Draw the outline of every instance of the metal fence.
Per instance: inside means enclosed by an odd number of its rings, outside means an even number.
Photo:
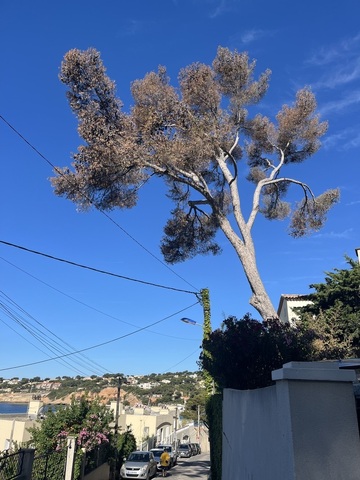
[[[66,462],[67,452],[67,447],[59,452],[53,451],[43,454],[35,455],[33,464],[32,475],[32,480],[63,480],[65,475]]]
[[[22,471],[23,460],[24,456],[23,452],[20,450],[15,453],[9,454],[5,452],[4,454],[0,454],[0,480],[11,480],[17,477]]]

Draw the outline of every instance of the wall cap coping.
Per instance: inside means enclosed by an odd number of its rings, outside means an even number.
[[[335,362],[290,362],[283,365],[283,368],[276,370],[272,372],[272,378],[274,381],[285,380],[324,381],[333,382],[355,382],[357,379],[355,369],[348,369],[344,370],[339,368],[342,363],[337,361]]]

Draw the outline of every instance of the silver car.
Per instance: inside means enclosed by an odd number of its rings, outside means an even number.
[[[120,475],[121,479],[137,479],[148,480],[152,478],[156,475],[157,471],[157,463],[152,452],[148,451],[135,451],[130,454],[123,465],[120,470]]]
[[[179,447],[179,456],[182,458],[190,458],[192,455],[192,451],[191,447],[189,443],[185,443],[187,444],[180,444]]]

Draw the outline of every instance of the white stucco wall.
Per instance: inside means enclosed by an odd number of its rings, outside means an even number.
[[[295,295],[291,296],[290,294],[287,298],[285,295],[282,295],[280,302],[280,306],[278,310],[278,314],[279,318],[282,323],[287,323],[294,324],[298,318],[298,314],[294,310],[295,308],[299,308],[307,305],[312,302],[299,296]]]
[[[222,476],[223,480],[237,479],[246,480],[264,479],[269,478],[269,467],[271,466],[272,478],[277,480],[289,478],[280,462],[273,460],[283,457],[284,453],[279,442],[274,440],[280,438],[276,391],[275,386],[270,388],[248,391],[242,391],[230,389],[224,389],[223,406],[223,461]]]
[[[0,451],[7,448],[15,443],[19,445],[30,440],[31,436],[27,429],[33,426],[36,422],[33,420],[29,420],[25,418],[5,418],[5,415],[0,417]]]
[[[355,403],[352,383],[355,378],[355,372],[338,369],[336,362],[324,364],[320,363],[293,363],[285,365],[283,369],[273,372],[273,377],[276,382],[276,386],[250,391],[244,391],[225,389],[223,403],[223,457],[222,480],[360,480],[360,446]]]
[[[295,479],[300,480],[351,480],[360,479],[360,447],[354,394],[350,383],[289,381],[289,396],[291,408],[291,424],[293,435],[293,446],[295,454]]]

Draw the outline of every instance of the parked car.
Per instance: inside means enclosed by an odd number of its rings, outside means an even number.
[[[179,450],[179,456],[182,458],[190,458],[192,455],[192,450],[190,444],[186,443],[187,444],[180,444],[178,448]]]
[[[150,450],[150,452],[152,452],[157,463],[157,470],[160,471],[161,471],[160,459],[161,455],[164,451],[164,449],[162,448],[155,448]]]
[[[197,449],[197,453],[200,454],[201,452],[201,447],[199,443],[195,443],[194,445],[195,445]]]
[[[170,456],[170,468],[176,465],[178,456],[178,453],[176,449],[174,449],[172,445],[166,444],[158,444],[156,448],[164,450],[168,452]]]
[[[192,454],[193,456],[198,454],[198,452],[199,454],[198,449],[195,443],[190,443],[191,451],[192,449]]]
[[[121,479],[141,479],[148,480],[156,476],[157,470],[157,463],[152,452],[150,451],[136,451],[131,453],[125,461],[120,470],[120,475]]]

